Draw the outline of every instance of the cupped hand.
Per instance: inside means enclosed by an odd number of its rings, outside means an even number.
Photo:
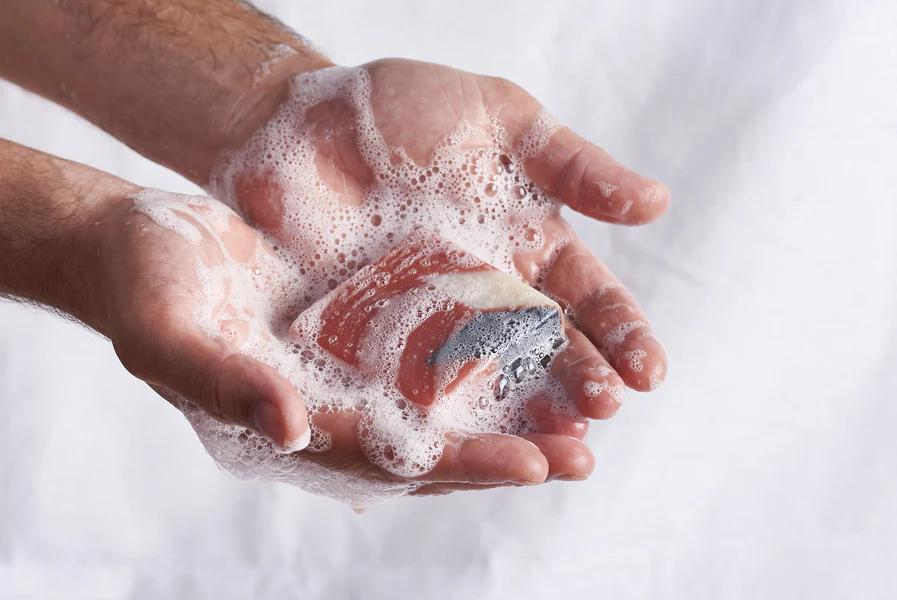
[[[499,257],[494,265],[515,273],[559,302],[567,310],[569,345],[551,367],[582,414],[592,418],[610,418],[620,406],[624,385],[644,392],[656,388],[666,375],[666,355],[634,297],[574,232],[558,212],[561,204],[596,220],[629,225],[645,224],[659,217],[669,205],[669,192],[663,185],[631,171],[566,127],[556,126],[533,97],[511,82],[421,62],[387,59],[355,69],[332,68],[300,76],[293,83],[292,94],[274,118],[241,149],[222,159],[211,188],[284,247],[280,250],[300,265],[309,287],[324,281],[332,288],[376,256],[382,244],[395,243],[416,226],[428,226],[485,258]],[[551,450],[534,439],[545,457],[589,457],[582,444],[553,437]],[[494,232],[512,229],[520,215],[539,216],[528,245]],[[582,425],[555,415],[545,430],[547,436]],[[405,198],[396,211],[371,214],[371,205],[397,206],[381,198],[391,193]],[[487,206],[503,194],[518,201],[511,210]],[[489,238],[489,246],[469,248],[478,231]],[[327,214],[327,231],[315,227],[315,213]],[[320,290],[296,304],[297,312],[321,294]],[[336,250],[321,241],[328,236],[342,238]],[[463,172],[446,173],[446,163],[456,167],[462,163]],[[407,181],[409,173],[420,174],[420,185]],[[501,264],[501,256],[510,257],[509,264]],[[427,205],[439,204],[435,213]]]
[[[221,208],[205,199],[180,200],[182,207],[168,207],[199,229],[200,243],[174,228],[163,212],[152,219],[125,209],[106,254],[116,255],[108,280],[128,282],[110,299],[115,326],[110,334],[126,366],[170,396],[187,397],[218,418],[260,432],[282,451],[302,447],[308,430],[302,401],[270,353],[260,352],[254,359],[239,354],[248,337],[278,346],[280,334],[303,309],[377,256],[377,241],[340,227],[341,221],[362,218],[382,243],[396,243],[416,225],[414,203],[434,202],[433,195],[405,187],[407,216],[391,212],[369,216],[372,191],[382,191],[383,168],[370,155],[371,131],[364,119],[366,105],[381,143],[391,151],[390,160],[425,170],[446,155],[446,140],[465,130],[452,152],[475,156],[469,172],[451,174],[484,192],[475,197],[489,204],[489,184],[523,189],[518,210],[499,212],[492,229],[464,207],[472,195],[448,186],[444,198],[468,218],[462,229],[488,233],[496,244],[490,250],[511,260],[495,265],[517,274],[567,307],[569,344],[551,367],[584,417],[607,418],[619,408],[624,384],[639,390],[653,389],[665,377],[666,357],[633,297],[573,232],[548,196],[590,217],[615,223],[640,224],[658,217],[669,203],[666,188],[617,164],[610,156],[563,127],[552,129],[538,103],[520,88],[504,80],[474,75],[439,66],[400,60],[384,60],[363,67],[367,97],[338,92],[281,112],[279,128],[293,129],[285,138],[270,126],[257,133],[247,146],[224,160],[212,189],[241,212],[252,228],[235,215],[208,217]],[[419,479],[418,494],[495,485],[537,483],[548,478],[582,479],[592,470],[593,458],[581,440],[588,424],[552,413],[549,405],[532,402],[537,431],[522,437],[492,434],[451,438],[436,468]],[[395,482],[396,476],[368,463],[359,441],[358,414],[320,412],[312,417],[315,426],[331,435],[333,443],[325,452],[300,452],[295,461],[309,461],[357,478]],[[494,234],[531,206],[538,218],[530,244],[519,245]],[[211,301],[191,262],[230,273],[222,287],[231,298]],[[308,206],[321,209],[334,234],[346,240],[343,253],[323,249]],[[270,300],[271,290],[294,289],[298,261],[309,292],[288,307]],[[296,154],[283,143],[296,140],[309,147]],[[359,78],[355,71],[335,74],[334,78]],[[146,240],[147,236],[162,236],[168,241]],[[256,160],[261,151],[274,160]],[[149,307],[129,314],[129,306]]]
[[[252,429],[283,448],[309,437],[306,410],[293,385],[272,366],[238,351],[240,346],[249,337],[273,344],[261,290],[273,275],[270,254],[262,237],[228,208],[209,198],[133,188],[109,201],[85,236],[95,253],[98,288],[97,315],[92,324],[112,341],[117,355],[127,370],[153,387],[171,401],[187,399],[221,421]]]
[[[357,412],[323,412],[313,416],[315,425],[331,437],[329,448],[322,452],[301,451],[309,439],[308,417],[292,376],[290,344],[279,337],[276,324],[290,316],[277,314],[275,297],[286,284],[287,269],[274,254],[268,240],[220,202],[209,198],[135,189],[109,202],[87,234],[96,251],[100,295],[94,326],[111,339],[124,367],[186,413],[216,458],[232,467],[250,467],[250,462],[240,456],[246,448],[234,448],[231,456],[222,456],[221,436],[231,436],[238,444],[255,445],[258,472],[245,475],[262,476],[273,463],[280,464],[278,478],[305,487],[315,475],[302,465],[310,462],[337,473],[345,481],[357,479],[424,493],[443,493],[450,490],[505,484],[535,484],[550,478],[583,479],[592,470],[592,458],[579,440],[585,433],[585,424],[558,420],[543,406],[533,402],[534,417],[548,430],[567,435],[533,434],[524,438],[508,435],[449,436],[441,459],[434,470],[416,479],[401,478],[371,464],[360,447]],[[209,428],[192,406],[197,406],[224,425]],[[249,441],[246,428],[261,436]]]

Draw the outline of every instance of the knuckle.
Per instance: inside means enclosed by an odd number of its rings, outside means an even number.
[[[487,81],[496,98],[519,106],[522,104],[528,107],[531,105],[538,105],[538,103],[525,89],[516,83],[506,78],[499,76],[487,76]]]
[[[119,360],[124,368],[132,375],[142,380],[146,380],[150,375],[150,369],[148,369],[142,352],[127,343],[123,343],[113,342],[113,348]]]
[[[495,87],[501,90],[508,91],[515,91],[518,89],[520,89],[518,85],[506,78],[501,76],[489,76],[489,79]]]
[[[580,193],[586,177],[591,159],[587,150],[587,144],[579,144],[563,163],[561,169],[557,172],[552,185],[553,190],[567,199],[567,203],[576,211],[580,206],[582,197]]]
[[[221,381],[226,368],[226,364],[232,355],[212,364],[200,377],[198,401],[214,416],[219,419],[232,420],[234,408],[229,394],[224,394]]]

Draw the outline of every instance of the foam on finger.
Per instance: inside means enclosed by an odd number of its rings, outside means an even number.
[[[137,210],[190,243],[216,246],[223,259],[196,263],[204,300],[197,306],[196,321],[211,335],[223,335],[245,353],[286,374],[299,390],[311,417],[327,411],[353,411],[359,414],[358,434],[368,460],[394,477],[367,479],[329,469],[306,457],[331,449],[329,433],[313,426],[310,446],[302,453],[284,453],[253,432],[218,422],[185,400],[180,405],[215,461],[238,476],[282,481],[359,506],[413,491],[419,484],[411,479],[428,472],[440,461],[447,434],[491,432],[522,434],[537,430],[525,407],[528,397],[548,398],[555,414],[582,418],[545,365],[533,366],[564,344],[556,336],[540,337],[513,356],[494,351],[491,368],[485,362],[463,373],[469,339],[498,341],[510,335],[516,345],[524,336],[489,327],[507,327],[507,320],[484,317],[476,322],[477,336],[465,338],[462,331],[478,315],[558,305],[520,281],[514,258],[546,247],[545,223],[558,215],[560,204],[540,192],[521,166],[547,143],[558,124],[544,112],[535,117],[530,131],[512,141],[499,120],[488,114],[482,122],[460,122],[435,148],[425,165],[415,161],[381,135],[370,94],[376,83],[365,68],[332,67],[297,76],[282,107],[242,148],[222,157],[213,174],[210,192],[244,216],[265,215],[263,241],[246,260],[234,258],[219,241],[232,212],[212,200],[148,194],[137,201]],[[356,277],[366,281],[372,290],[390,286],[390,278],[417,268],[447,247],[451,272],[432,272],[399,295],[366,298],[340,309],[346,315],[362,304],[377,314],[353,341],[353,359],[340,351],[344,330],[322,334],[327,309]],[[328,136],[327,123],[316,120],[314,108],[335,100],[349,107],[356,151],[373,180],[336,190],[332,161],[323,160],[319,145]],[[403,347],[434,315],[450,313],[460,307],[469,312],[444,326],[458,343],[429,348],[427,358],[440,364],[418,387],[402,383]],[[422,229],[438,233],[438,239],[400,265],[378,270],[377,264]],[[262,192],[257,198],[247,194],[247,181]],[[414,401],[415,389],[428,403]]]

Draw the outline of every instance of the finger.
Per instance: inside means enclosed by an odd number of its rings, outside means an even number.
[[[460,491],[478,491],[494,489],[504,487],[519,487],[519,484],[508,483],[479,485],[475,484],[453,483],[432,483],[423,486],[409,493],[409,495],[420,496],[441,496]]]
[[[661,344],[652,332],[646,316],[633,297],[601,261],[596,258],[580,240],[574,240],[562,249],[545,276],[545,287],[548,292],[565,304],[574,308],[578,328],[587,336],[629,387],[644,391],[657,388],[666,376],[666,354]]]
[[[137,349],[116,350],[128,370],[148,383],[164,387],[202,407],[217,419],[246,427],[262,435],[284,450],[295,451],[307,446],[310,435],[305,407],[292,384],[266,364],[241,354],[229,342],[210,338],[193,326],[185,330],[179,318],[172,323],[160,322],[152,335],[145,336]]]
[[[662,184],[638,174],[619,163],[604,150],[588,142],[566,127],[562,127],[553,133],[545,146],[525,163],[526,173],[548,195],[557,198],[573,209],[587,216],[607,222],[634,225],[647,223],[654,220],[664,213],[669,204],[670,198],[669,190]]]
[[[594,468],[594,458],[589,448],[580,440],[560,435],[534,433],[522,436],[536,445],[548,461],[549,468],[547,480],[584,480],[589,476]]]
[[[387,482],[403,482],[405,478],[395,475],[372,463],[366,455],[359,437],[359,425],[362,415],[354,410],[316,412],[310,419],[316,430],[314,435],[325,434],[328,438],[328,448],[323,451],[309,452],[303,453],[304,459],[314,462],[330,470],[344,473],[361,480]]]
[[[543,483],[548,473],[548,463],[535,444],[520,437],[502,434],[479,434],[459,442],[451,442],[446,445],[442,456],[433,470],[420,479],[424,481],[483,484],[514,483],[525,485]]]
[[[566,392],[583,415],[597,419],[606,419],[614,415],[622,404],[625,387],[624,382],[608,362],[582,332],[569,326],[565,329],[569,344],[552,362],[552,373],[559,378]]]
[[[486,485],[510,483],[529,485],[543,482],[548,472],[548,466],[545,458],[533,443],[515,436],[500,434],[479,434],[463,440],[449,440],[443,450],[443,454],[433,469],[417,480],[428,482]],[[358,424],[361,416],[356,413],[332,412],[315,414],[312,420],[315,426],[328,433],[331,439],[331,448],[325,452],[310,454],[308,458],[330,468],[342,471],[348,471],[362,478],[392,481],[401,479],[372,464],[365,455],[358,437]]]
[[[524,437],[536,444],[548,461],[549,467],[548,480],[561,480],[576,481],[586,479],[594,469],[594,458],[591,452],[585,444],[578,440],[561,435],[541,434],[529,434]],[[513,483],[491,484],[486,485],[467,483],[445,483],[439,482],[426,485],[414,491],[411,495],[444,495],[457,491],[471,491],[484,490],[519,485]]]
[[[589,422],[583,416],[566,414],[571,411],[559,412],[550,398],[542,396],[529,401],[528,411],[537,432],[542,433],[550,433],[569,436],[582,440],[588,432]]]

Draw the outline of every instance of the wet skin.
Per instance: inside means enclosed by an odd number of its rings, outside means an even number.
[[[635,299],[557,213],[543,221],[544,245],[536,251],[516,254],[515,265],[519,275],[571,310],[575,318],[568,331],[569,345],[551,367],[585,417],[603,419],[612,416],[619,407],[621,385],[642,391],[654,389],[666,374],[666,356]],[[403,60],[385,60],[366,65],[372,84],[371,103],[376,124],[388,146],[399,147],[418,164],[428,164],[437,145],[463,121],[473,126],[475,134],[466,143],[492,145],[487,132],[489,116],[498,118],[511,135],[520,138],[529,130],[542,107],[524,90],[505,80],[475,75],[442,66]],[[636,226],[659,217],[670,203],[667,188],[624,167],[599,148],[561,126],[541,150],[525,162],[526,173],[542,191],[584,215],[609,222]],[[594,464],[589,450],[580,440],[588,425],[546,413],[539,415],[545,431],[528,439],[494,435],[480,438],[474,447],[478,453],[500,452],[495,461],[472,460],[465,481],[483,485],[538,482],[547,478],[585,478]],[[311,131],[316,153],[312,163],[288,168],[312,168],[346,206],[360,205],[375,176],[359,152],[353,108],[346,102],[336,98],[310,108],[302,125]],[[255,226],[275,238],[286,235],[283,195],[276,173],[247,170],[239,175],[236,190],[239,211]],[[332,453],[339,464],[348,465],[341,455],[358,457],[357,443],[348,436],[336,436]],[[458,476],[458,467],[440,466],[427,476],[442,483]],[[325,430],[335,427],[339,416],[331,415],[319,425]],[[588,380],[600,384],[598,394],[586,392]],[[462,460],[464,455],[447,452],[445,461]],[[358,464],[359,471],[370,472],[367,465]],[[380,227],[391,225],[387,215]],[[440,493],[452,486],[438,485]],[[352,422],[357,415],[345,415]]]

